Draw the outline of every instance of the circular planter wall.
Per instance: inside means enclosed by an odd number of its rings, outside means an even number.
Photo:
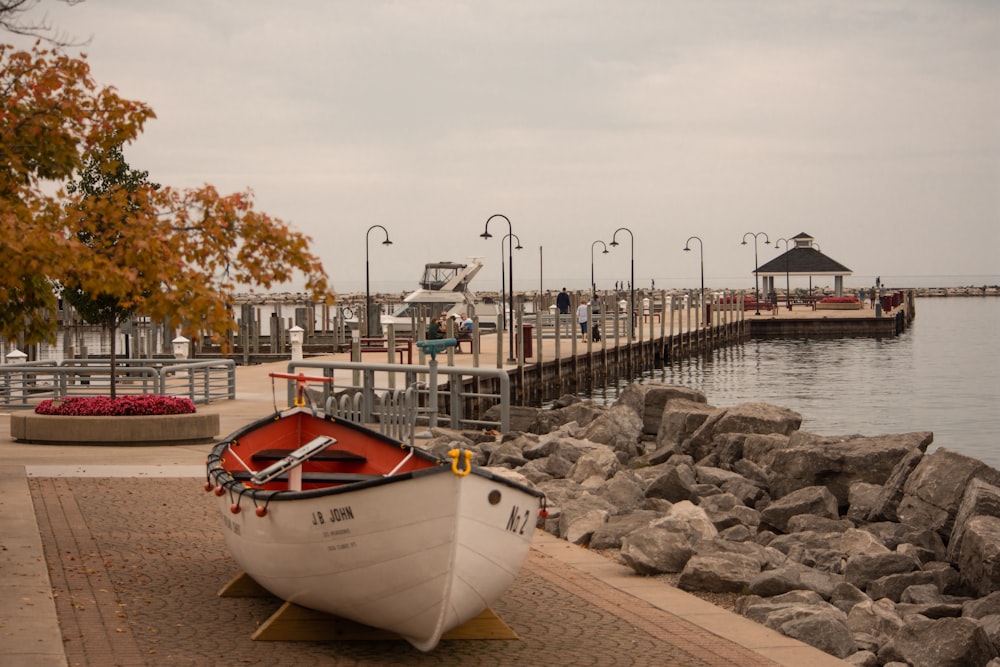
[[[126,446],[194,444],[212,442],[219,431],[219,414],[197,413],[177,415],[139,416],[73,416],[12,413],[10,419],[10,434],[19,442],[42,444],[81,445],[107,445]]]

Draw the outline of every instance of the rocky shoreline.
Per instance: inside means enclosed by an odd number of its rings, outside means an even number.
[[[665,577],[679,586],[857,666],[1000,666],[1000,472],[978,461],[943,448],[927,453],[934,436],[928,432],[881,435],[820,436],[800,431],[801,415],[763,402],[716,408],[699,392],[675,385],[635,383],[626,388],[614,405],[606,407],[568,396],[547,409],[513,408],[512,432],[498,439],[494,434],[436,429],[426,447],[440,453],[459,445],[474,451],[474,464],[500,469],[547,493],[549,515],[543,526],[547,532],[618,559],[641,575]]]

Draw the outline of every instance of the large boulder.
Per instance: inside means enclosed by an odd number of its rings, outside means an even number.
[[[898,462],[887,480],[882,485],[881,490],[873,501],[872,506],[867,517],[869,521],[877,522],[882,521],[897,521],[898,517],[896,513],[899,503],[903,499],[905,485],[909,476],[923,458],[924,451],[917,449],[913,449]]]
[[[791,410],[765,403],[750,402],[714,411],[703,423],[681,446],[683,453],[691,454],[696,460],[702,459],[713,451],[713,441],[717,435],[732,433],[743,434],[777,434],[787,436],[799,428],[802,416]]]
[[[642,419],[642,433],[646,435],[656,435],[660,430],[660,426],[665,413],[665,407],[668,402],[675,401],[706,404],[707,398],[702,392],[679,385],[674,385],[655,382],[645,384],[639,383],[630,383],[618,398],[617,403],[627,405],[633,409]]]
[[[1000,485],[1000,472],[975,459],[941,448],[923,457],[908,478],[904,488],[904,495],[897,509],[898,518],[901,523],[930,528],[936,531],[945,539],[949,538],[965,491],[975,479],[980,479],[994,485]]]
[[[961,575],[962,581],[980,597],[996,591],[1000,591],[1000,518],[983,515],[974,516],[965,524],[960,548],[954,561]]]
[[[681,573],[678,585],[682,590],[712,592],[740,592],[746,589],[753,578],[760,572],[761,566],[757,559],[740,553],[714,551],[708,554],[696,554],[689,559]]]
[[[607,445],[614,450],[623,454],[623,460],[629,460],[635,458],[639,453],[638,445],[642,427],[642,423],[640,417],[628,407],[623,405],[616,405],[591,421],[581,432],[580,437],[589,441]]]
[[[666,402],[661,412],[661,416],[656,434],[656,445],[658,449],[666,447],[679,447],[683,442],[691,437],[716,409],[703,401],[688,400],[683,398],[674,398]]]
[[[879,665],[894,661],[904,663],[913,667],[977,667],[984,666],[997,655],[983,627],[975,620],[964,618],[946,618],[934,620],[916,616],[900,628],[878,653]]]
[[[766,463],[773,476],[770,492],[772,497],[779,498],[800,488],[821,485],[829,489],[837,499],[839,506],[846,509],[849,505],[850,485],[860,482],[883,484],[889,477],[898,462],[914,448],[919,448],[927,438],[927,434],[887,435],[873,438],[856,436],[836,437],[821,437],[799,432],[789,438],[788,446],[773,455]]]
[[[782,532],[787,532],[788,522],[792,517],[801,514],[808,514],[835,519],[839,518],[837,500],[833,494],[824,486],[813,486],[805,488],[801,488],[786,495],[782,498],[771,503],[761,512],[762,521]]]
[[[974,479],[966,490],[956,515],[954,525],[948,545],[947,558],[953,562],[957,561],[960,557],[962,542],[967,523],[972,517],[982,515],[996,517],[1000,517],[1000,488],[981,479]]]

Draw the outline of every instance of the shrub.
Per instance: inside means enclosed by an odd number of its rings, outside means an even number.
[[[187,414],[196,412],[194,404],[187,398],[162,395],[145,394],[120,396],[113,399],[106,396],[84,397],[72,397],[42,401],[35,409],[35,413],[45,415],[78,416],[142,416]]]

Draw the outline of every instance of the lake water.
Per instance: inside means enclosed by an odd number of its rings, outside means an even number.
[[[710,404],[721,407],[755,400],[793,409],[803,416],[801,430],[824,435],[874,435],[932,430],[935,438],[931,450],[940,446],[976,458],[1000,470],[1000,297],[918,298],[915,319],[910,329],[898,337],[878,339],[868,338],[753,340],[700,358],[684,360],[648,374],[652,379],[683,385],[704,392]],[[594,393],[595,401],[613,401],[618,389],[612,386]]]

